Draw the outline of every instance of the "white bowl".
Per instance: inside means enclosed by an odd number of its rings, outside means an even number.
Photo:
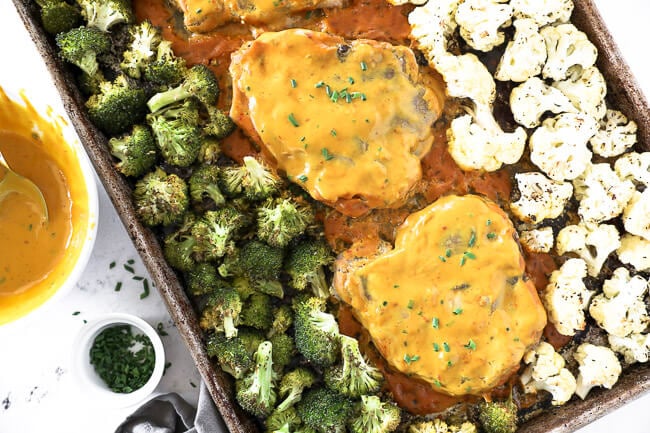
[[[50,306],[70,291],[79,280],[90,258],[96,238],[98,221],[98,195],[95,172],[72,124],[62,108],[59,100],[38,93],[38,87],[24,89],[15,87],[2,79],[0,83],[0,88],[14,105],[27,106],[26,111],[32,109],[43,122],[53,126],[57,138],[47,140],[57,140],[61,145],[60,151],[69,156],[61,157],[61,161],[72,162],[77,168],[64,168],[79,173],[79,184],[85,186],[85,192],[78,188],[78,197],[85,198],[77,205],[82,211],[73,211],[80,215],[79,224],[73,225],[71,237],[64,256],[47,277],[48,284],[57,288],[45,296],[39,295],[24,302],[19,302],[5,315],[5,319],[0,318],[0,329],[7,329],[22,325],[36,316],[38,311]],[[39,134],[38,128],[33,132]]]
[[[84,325],[77,337],[73,346],[72,372],[75,377],[81,399],[99,407],[106,407],[121,408],[138,404],[152,394],[160,381],[164,372],[165,360],[164,348],[159,335],[154,328],[141,318],[132,315],[119,313],[111,313],[91,321]],[[154,349],[155,357],[154,369],[148,381],[140,388],[130,393],[118,393],[111,390],[96,372],[94,367],[90,362],[90,350],[96,337],[104,330],[110,327],[124,324],[133,326],[135,332],[139,331],[150,339]]]

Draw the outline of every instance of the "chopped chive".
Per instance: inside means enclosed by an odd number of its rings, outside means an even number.
[[[157,325],[157,331],[160,336],[166,336],[169,334],[164,330],[164,326],[162,322],[159,322]]]
[[[447,249],[445,252],[445,256],[448,258],[451,257],[452,253],[452,250],[451,249]]]
[[[320,88],[326,85],[325,84],[323,81],[319,81],[319,82],[315,84],[315,88]]]
[[[460,266],[464,266],[465,262],[466,262],[466,258],[465,255],[463,255],[460,260]]]
[[[433,348],[435,352],[439,352],[440,351],[440,347],[438,343],[433,343]]]
[[[487,233],[486,237],[489,239],[495,239],[497,235],[493,232],[488,232],[490,233]]]
[[[195,388],[196,388],[196,384],[191,381],[189,382],[192,387]]]
[[[445,352],[450,352],[450,347],[448,343],[447,342],[443,342],[443,348]]]
[[[383,301],[382,305],[385,306],[389,305],[388,304],[388,301]]]
[[[476,255],[473,253],[469,251],[468,251],[464,253],[464,256],[470,259],[474,260],[476,259]]]
[[[122,282],[118,281],[115,286],[114,291],[116,291],[116,292],[120,291],[122,286]]]
[[[291,79],[290,82],[290,84],[292,88],[296,88],[297,87],[297,83],[295,79]]]
[[[437,317],[432,319],[432,327],[435,329],[439,329],[439,319]]]
[[[289,122],[295,127],[299,127],[299,124],[295,118],[293,113],[290,113],[288,117]]]
[[[418,361],[420,358],[420,356],[418,355],[411,355],[405,354],[404,357],[404,361],[408,364]]]
[[[446,262],[446,258],[442,256],[438,256],[439,258],[442,262]]]
[[[354,84],[355,82],[354,78],[352,77],[348,77],[348,81],[350,84]]]
[[[113,269],[116,265],[116,263],[117,262],[113,261],[109,264],[109,269]]]
[[[309,179],[308,178],[306,175],[302,174],[298,176],[297,175],[297,179],[304,183],[305,182]]]
[[[144,279],[143,282],[143,291],[140,295],[140,299],[143,299],[149,296],[150,292],[149,283],[147,279]]]
[[[329,152],[327,148],[322,148],[321,153],[323,157],[326,161],[328,161],[334,158],[334,155],[333,155]]]
[[[453,363],[450,359],[447,363],[448,368],[449,367],[452,367],[453,365]]]
[[[136,281],[141,281],[145,278],[141,276],[133,276],[132,279]]]
[[[414,301],[413,300],[409,300],[407,306],[408,309],[413,309],[414,305]]]
[[[486,222],[486,226],[490,226],[492,222],[489,218]]]
[[[362,71],[366,71],[367,69],[367,64],[363,61],[360,62],[360,67]]]
[[[123,264],[124,269],[129,272],[131,273],[135,273],[134,268],[130,266],[125,264],[124,266]]]
[[[331,131],[330,132],[332,136],[336,137],[337,135],[337,133],[335,129],[331,129]]]
[[[129,259],[128,261],[127,259],[127,264],[132,265],[136,262],[135,261],[134,259]]]
[[[476,348],[476,344],[471,338],[469,341],[464,347],[469,349],[471,350],[475,350]]]
[[[472,229],[468,244],[468,248],[469,246],[470,248],[474,246],[476,242],[476,232],[473,230]]]
[[[442,383],[437,379],[434,379],[433,384],[438,387],[442,387]]]
[[[453,310],[453,314],[455,315],[459,315],[462,314],[463,310],[462,308],[457,308]]]
[[[76,316],[80,314],[80,311],[76,311],[71,314],[74,316]]]

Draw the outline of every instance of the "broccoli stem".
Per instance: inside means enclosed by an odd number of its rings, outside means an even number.
[[[184,100],[192,96],[184,86],[182,85],[164,92],[158,93],[151,97],[147,104],[151,112],[154,113],[158,111],[166,106],[178,101]]]

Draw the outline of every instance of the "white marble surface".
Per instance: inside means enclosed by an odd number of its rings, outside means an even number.
[[[132,279],[133,275],[122,267],[129,260],[134,260],[135,275],[147,277],[143,266],[103,189],[99,185],[100,213],[97,239],[92,257],[78,285],[67,295],[45,309],[37,317],[19,327],[0,329],[0,433],[80,433],[84,432],[103,433],[113,432],[115,428],[135,407],[112,409],[98,406],[84,399],[84,395],[75,387],[70,370],[70,357],[74,338],[84,322],[104,313],[117,311],[136,314],[155,326],[160,322],[168,334],[163,339],[167,359],[171,364],[155,393],[178,392],[192,404],[196,403],[200,378],[160,297],[154,289],[146,299],[140,299],[142,283]],[[31,89],[45,97],[56,111],[63,113],[60,101],[49,76],[9,0],[0,0],[0,42],[4,61],[0,69],[0,85]],[[650,95],[650,62],[647,45],[650,35],[650,3],[645,0],[597,0],[606,21],[646,95]],[[579,433],[597,433],[611,431],[631,433],[650,433],[650,393],[582,429]],[[118,293],[113,289],[118,281],[124,282]],[[111,269],[109,264],[114,261],[117,265]]]

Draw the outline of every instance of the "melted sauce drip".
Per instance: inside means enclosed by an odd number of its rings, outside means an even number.
[[[13,170],[33,181],[42,191],[48,208],[49,222],[41,222],[33,204],[28,202],[23,195],[11,194],[0,204],[0,295],[0,324],[19,318],[40,305],[53,295],[67,276],[78,257],[86,234],[88,214],[87,192],[74,151],[64,143],[60,124],[42,118],[23,96],[25,107],[7,97],[0,88],[0,150]]]

